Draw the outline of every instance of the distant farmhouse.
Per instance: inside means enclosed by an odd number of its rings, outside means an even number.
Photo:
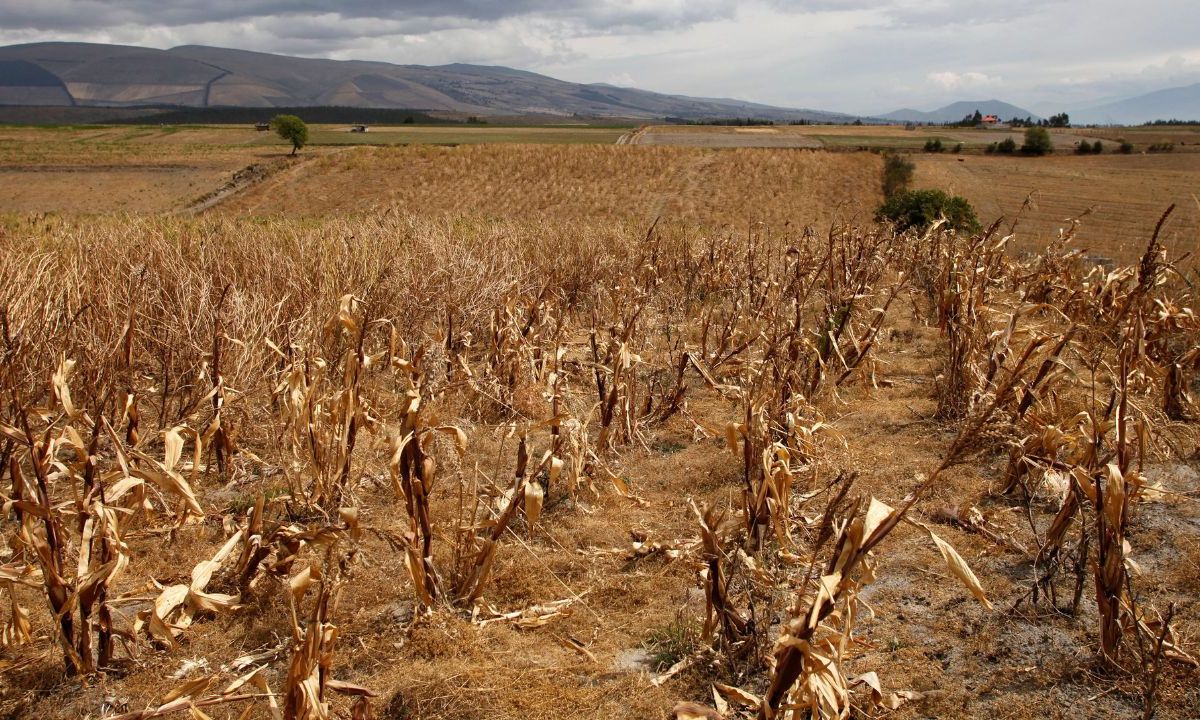
[[[989,114],[982,117],[981,122],[986,125],[991,125],[999,123],[999,117],[996,115]]]

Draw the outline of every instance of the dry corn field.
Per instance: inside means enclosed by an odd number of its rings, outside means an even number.
[[[871,223],[881,161],[873,155],[657,147],[372,148],[323,153],[264,179],[201,215],[9,215],[0,229],[0,713],[11,718],[380,719],[1097,717],[1190,718],[1200,715],[1200,320],[1195,315],[1198,274],[1178,229],[1195,210],[1158,208],[1113,268],[1092,263],[1072,230],[1039,245],[1006,222],[973,237],[935,229],[899,234]]]

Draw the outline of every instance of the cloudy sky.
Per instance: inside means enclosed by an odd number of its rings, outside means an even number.
[[[963,0],[329,0],[0,0],[0,44],[54,40],[75,40],[166,47],[194,43],[306,56],[428,64],[466,62],[519,67],[578,82],[605,82],[663,92],[743,99],[779,105],[871,114],[906,106],[927,110],[955,100],[1003,99],[1042,114],[1200,80],[1200,2],[1193,0]]]

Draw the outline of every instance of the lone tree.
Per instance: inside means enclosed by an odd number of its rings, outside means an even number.
[[[292,115],[277,115],[270,121],[270,125],[279,137],[291,143],[293,147],[291,154],[293,155],[308,142],[308,127],[299,117]]]
[[[1024,143],[1020,150],[1025,154],[1034,155],[1044,155],[1053,151],[1053,146],[1051,138],[1047,130],[1042,127],[1030,127],[1025,132]]]

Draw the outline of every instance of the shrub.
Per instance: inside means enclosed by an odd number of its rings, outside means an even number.
[[[1083,140],[1076,145],[1075,153],[1081,155],[1090,154],[1094,153],[1092,144],[1088,140]]]
[[[931,139],[926,141],[923,151],[935,153],[942,152],[944,148],[940,139]]]
[[[991,142],[985,149],[985,154],[995,154],[998,150],[998,144],[995,142]]]
[[[1161,143],[1154,143],[1148,147],[1148,152],[1152,153],[1171,152],[1175,149],[1173,143],[1167,142],[1163,142]]]
[[[1006,138],[997,144],[996,152],[1003,154],[1012,154],[1016,152],[1017,148],[1015,141],[1011,138]]]
[[[1053,151],[1053,147],[1051,138],[1047,130],[1041,127],[1030,127],[1025,132],[1025,141],[1020,150],[1025,154],[1042,156]]]
[[[974,233],[981,229],[977,216],[973,208],[966,199],[958,196],[950,196],[940,190],[916,190],[899,193],[891,197],[877,209],[875,218],[877,222],[889,222],[894,224],[899,232],[911,229],[924,230],[943,217],[947,220],[947,225],[952,229]]]
[[[962,152],[965,144],[961,143],[956,144],[953,150],[953,153],[958,154]]]
[[[1132,143],[1126,141],[1122,141],[1119,147],[1119,152],[1122,154],[1132,154],[1134,149]]]
[[[1101,154],[1103,151],[1103,147],[1102,142],[1098,140],[1093,143],[1092,148],[1092,154]]]
[[[915,167],[913,163],[902,156],[893,154],[889,154],[884,156],[884,163],[882,183],[882,187],[885,198],[906,190],[912,178]]]

